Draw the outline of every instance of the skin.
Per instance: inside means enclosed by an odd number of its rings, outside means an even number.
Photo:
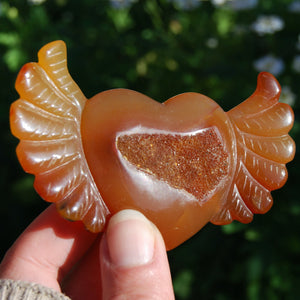
[[[114,215],[110,220],[105,232],[101,235],[94,234],[87,231],[80,222],[69,222],[60,217],[54,205],[51,205],[24,231],[7,253],[0,266],[0,278],[28,281],[44,285],[57,291],[62,292],[73,299],[174,299],[174,295],[165,245],[161,235],[157,228],[140,213],[133,210],[124,210]]]

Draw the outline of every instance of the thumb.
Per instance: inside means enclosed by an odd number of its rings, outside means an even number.
[[[170,300],[174,298],[169,266],[163,239],[157,228],[140,213],[133,210],[123,210],[112,217],[110,221],[106,232],[102,240],[100,248],[100,260],[102,279],[103,299],[161,299]]]

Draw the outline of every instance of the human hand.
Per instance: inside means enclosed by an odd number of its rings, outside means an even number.
[[[55,206],[51,205],[32,223],[18,239],[7,253],[0,266],[0,278],[19,280],[40,284],[60,292],[61,291],[73,299],[174,299],[169,267],[164,242],[157,228],[140,213],[132,210],[123,210],[112,217],[104,234],[100,235],[87,232],[80,222],[69,222],[60,217],[56,211]]]

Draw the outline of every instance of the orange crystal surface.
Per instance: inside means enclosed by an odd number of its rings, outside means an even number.
[[[169,134],[140,134],[122,135],[117,138],[117,148],[128,162],[134,165],[141,171],[155,176],[158,180],[162,180],[166,182],[176,189],[182,189],[194,196],[199,200],[203,200],[228,173],[228,155],[225,150],[220,139],[213,129],[208,129],[199,133],[182,135],[177,134],[173,135]]]

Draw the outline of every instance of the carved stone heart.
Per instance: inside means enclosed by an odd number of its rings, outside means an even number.
[[[102,92],[88,101],[68,73],[66,62],[66,50],[63,42],[57,41],[44,46],[39,53],[39,62],[24,65],[15,84],[21,98],[12,104],[10,117],[12,133],[21,140],[17,150],[19,160],[25,171],[35,175],[35,188],[46,201],[55,202],[58,210],[66,219],[81,220],[90,231],[97,232],[102,231],[109,216],[120,210],[128,208],[137,209],[146,215],[161,231],[168,249],[172,249],[193,235],[210,221],[216,224],[227,224],[235,219],[245,223],[250,222],[254,213],[264,213],[270,209],[272,202],[270,191],[281,187],[287,179],[285,164],[294,158],[295,144],[288,134],[293,124],[293,112],[289,106],[278,102],[281,87],[271,74],[263,73],[259,75],[257,89],[246,101],[226,113],[212,100],[205,96],[195,93],[187,93],[176,96],[161,104],[140,93],[124,89],[118,89]]]
[[[195,233],[202,227],[219,211],[224,200],[224,195],[232,177],[235,147],[233,131],[228,117],[217,104],[203,95],[192,93],[188,93],[177,96],[161,104],[139,93],[129,90],[117,89],[98,94],[86,103],[82,117],[82,136],[84,151],[94,179],[109,210],[113,213],[126,208],[135,208],[147,215],[160,229],[165,236],[173,230],[172,236],[176,236],[176,242],[183,240]],[[166,238],[168,245],[172,243]]]

